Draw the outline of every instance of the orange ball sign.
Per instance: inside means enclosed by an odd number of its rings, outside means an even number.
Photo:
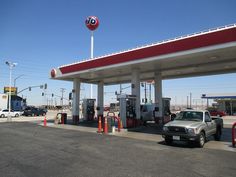
[[[92,31],[94,31],[96,28],[97,30],[97,28],[99,25],[99,21],[97,17],[95,16],[89,16],[88,18],[87,16],[85,23],[88,29]]]

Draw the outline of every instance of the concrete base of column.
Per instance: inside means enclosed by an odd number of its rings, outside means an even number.
[[[79,116],[77,115],[73,115],[73,123],[74,125],[78,125],[79,123]]]

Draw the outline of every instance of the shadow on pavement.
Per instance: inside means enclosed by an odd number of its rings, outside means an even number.
[[[144,127],[144,125],[134,128],[128,128],[127,131],[130,132],[141,133],[153,135],[161,135],[162,131],[163,125],[158,125],[154,123],[150,122],[151,123],[147,123]],[[228,128],[223,128],[222,133],[221,142],[227,142],[231,143],[232,140],[231,135],[232,132],[231,128],[226,127]],[[76,126],[87,127],[96,128],[98,127],[98,123],[97,120],[93,120],[95,121],[80,121],[78,125],[74,125]],[[175,142],[170,146],[185,147],[187,148],[191,147],[188,143],[184,142]],[[71,118],[67,119],[67,124],[72,125],[73,125],[73,122]],[[212,136],[207,138],[207,141],[214,141],[214,137]],[[161,141],[157,144],[166,145],[165,141]],[[53,120],[52,120],[47,121],[52,123],[55,121]]]
[[[86,127],[90,127],[94,128],[98,127],[98,123],[97,120],[91,121],[80,121],[78,125],[74,125],[73,122],[73,120],[71,119],[67,119],[66,124],[70,125],[79,126]],[[54,120],[50,120],[50,122],[54,123]]]
[[[129,132],[136,132],[141,133],[154,134],[161,135],[162,131],[162,127],[163,127],[162,125],[158,125],[154,123],[150,123],[145,126],[141,126],[136,128],[128,129]],[[231,133],[232,135],[232,129],[230,128],[223,128],[222,130],[222,134],[221,141],[227,142],[231,142],[232,140]],[[209,139],[207,140],[214,140],[214,137],[212,136],[207,138]]]
[[[154,123],[147,123],[145,126],[143,125],[139,127],[133,128],[128,128],[128,131],[131,132],[145,133],[150,134],[154,134],[161,135],[162,131],[162,129],[163,125],[158,125]]]
[[[168,145],[166,144],[164,140],[156,143],[164,146],[173,147],[186,148],[190,149],[188,148],[199,148],[192,143],[190,145],[188,142],[178,141],[174,141],[172,144]]]

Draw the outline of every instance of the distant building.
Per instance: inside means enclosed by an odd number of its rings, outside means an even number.
[[[11,106],[13,110],[24,110],[24,109],[26,106],[26,99],[24,99],[21,97],[16,95],[12,95],[11,98],[12,102],[11,100]]]
[[[0,94],[0,110],[7,109],[8,105],[8,95],[6,94]]]
[[[217,109],[221,111],[225,111],[228,115],[236,115],[236,93],[224,93],[222,94],[202,94],[202,98],[205,99],[215,99],[213,100],[217,102],[218,103],[213,105],[216,107],[217,107]]]

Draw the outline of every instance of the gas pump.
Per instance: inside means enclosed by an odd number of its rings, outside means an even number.
[[[167,122],[171,121],[171,117],[170,106],[170,102],[171,98],[163,98],[163,115],[164,113],[163,118],[163,123],[167,123]]]
[[[127,118],[136,118],[135,108],[135,104],[136,98],[130,95],[128,95],[128,98],[126,100],[126,114]]]
[[[136,117],[135,108],[136,96],[132,95],[120,94],[122,95],[117,95],[117,100],[119,101],[120,107],[120,117],[122,121],[123,127],[125,128],[134,126],[133,125]]]
[[[170,119],[171,114],[170,109],[170,102],[171,98],[162,98],[162,113],[160,116],[159,112],[160,112],[159,108],[158,103],[156,105],[154,109],[154,114],[153,112],[155,121],[157,124],[161,123],[163,124],[168,122],[172,119]]]
[[[93,121],[94,120],[95,112],[95,101],[97,100],[93,99],[83,99],[82,106],[82,112],[85,120],[89,121]]]

